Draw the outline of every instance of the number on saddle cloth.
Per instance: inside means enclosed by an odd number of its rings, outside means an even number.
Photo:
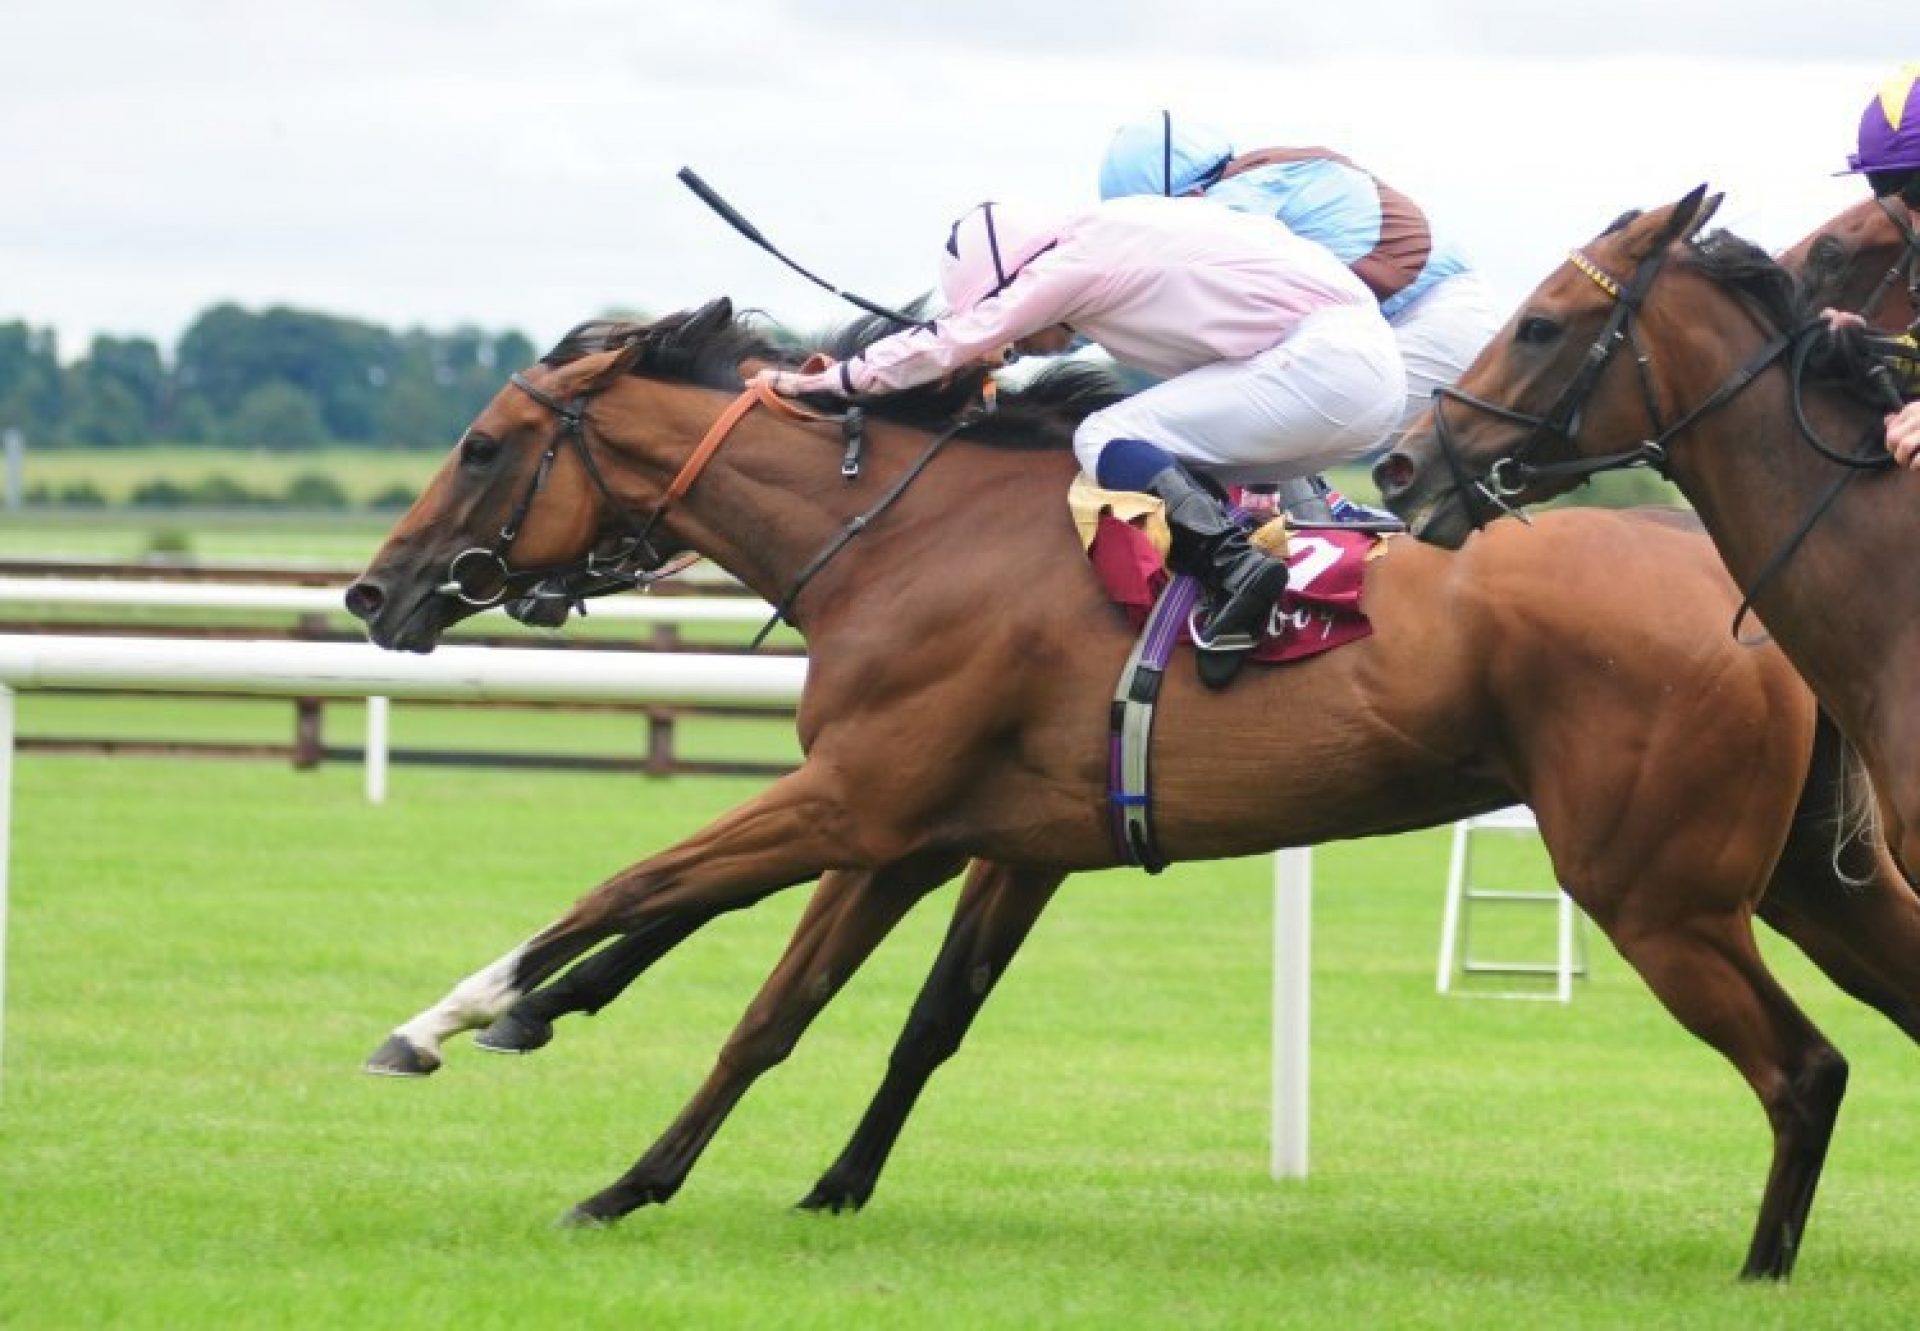
[[[1255,662],[1280,663],[1318,654],[1370,635],[1372,628],[1360,608],[1365,564],[1384,539],[1371,532],[1332,527],[1290,531],[1285,548],[1290,584],[1270,617],[1266,636],[1250,657]],[[1100,514],[1087,555],[1108,594],[1138,631],[1170,578],[1162,555],[1137,527],[1108,513]],[[1278,518],[1253,537],[1263,545],[1288,531]]]

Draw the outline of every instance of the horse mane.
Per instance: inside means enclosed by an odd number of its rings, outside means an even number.
[[[1681,263],[1685,267],[1748,300],[1772,323],[1782,330],[1796,326],[1812,306],[1809,293],[1814,288],[1779,265],[1766,250],[1729,231],[1718,230],[1701,237],[1689,237]],[[1643,216],[1642,210],[1631,208],[1614,219],[1601,233],[1603,237],[1618,233]]]
[[[1800,279],[1783,267],[1765,249],[1729,231],[1721,230],[1688,241],[1682,265],[1750,302],[1777,330],[1788,331],[1803,322],[1812,305]]]
[[[844,361],[895,330],[894,322],[879,316],[862,317],[811,339],[802,339],[753,310],[718,320],[696,320],[701,311],[679,311],[649,323],[626,320],[597,320],[579,323],[542,358],[541,364],[556,368],[593,354],[641,342],[646,346],[631,373],[731,391],[742,389],[741,363],[752,360],[795,368],[815,349]],[[1069,447],[1074,430],[1087,415],[1124,397],[1127,390],[1115,372],[1099,364],[1063,362],[1043,370],[1019,387],[999,391],[995,410],[961,436],[972,442],[1019,450],[1057,450]],[[926,385],[861,402],[868,416],[930,431],[946,428],[978,402],[989,371],[978,366]],[[924,296],[904,310],[917,318],[927,303]]]

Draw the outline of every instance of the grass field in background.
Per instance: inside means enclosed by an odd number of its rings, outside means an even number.
[[[295,476],[321,474],[337,482],[354,502],[364,503],[399,484],[417,491],[438,467],[452,441],[431,448],[411,450],[338,447],[290,452],[183,444],[163,444],[111,449],[32,447],[27,452],[23,479],[28,488],[43,486],[56,494],[78,484],[92,485],[111,504],[124,504],[139,486],[161,479],[188,488],[212,476],[224,476],[255,492],[282,494]]]
[[[941,934],[952,889],[925,902],[726,1126],[678,1199],[603,1232],[556,1232],[550,1219],[621,1171],[677,1113],[778,951],[804,897],[797,890],[709,927],[598,1018],[565,1025],[551,1050],[517,1061],[452,1044],[447,1068],[424,1083],[366,1078],[357,1065],[391,1026],[549,919],[599,878],[759,789],[755,782],[396,770],[390,805],[367,808],[350,767],[298,774],[274,764],[23,758],[16,773],[8,1030],[0,1138],[0,1324],[10,1327],[1076,1326],[1897,1327],[1912,1322],[1920,1187],[1920,1070],[1911,1044],[1774,945],[1783,979],[1853,1060],[1854,1076],[1795,1283],[1783,1289],[1735,1285],[1768,1155],[1763,1115],[1735,1073],[1673,1023],[1602,942],[1572,1006],[1440,999],[1431,990],[1446,840],[1441,832],[1330,848],[1318,855],[1314,946],[1313,1177],[1301,1184],[1266,1178],[1271,874],[1266,859],[1082,877],[1059,897],[953,1064],[936,1077],[866,1213],[834,1219],[790,1211],[856,1123]]]
[[[393,525],[395,515],[374,513],[291,514],[262,511],[211,512],[194,510],[32,510],[0,514],[0,559],[132,561],[159,555],[171,560],[309,565],[347,569],[363,565]]]

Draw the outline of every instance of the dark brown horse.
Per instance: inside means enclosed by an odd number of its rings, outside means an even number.
[[[1453,547],[1503,506],[1516,506],[1567,489],[1586,471],[1624,461],[1659,463],[1696,508],[1728,567],[1751,592],[1756,611],[1863,757],[1878,789],[1896,856],[1910,872],[1920,868],[1920,634],[1920,566],[1911,555],[1920,529],[1920,483],[1891,469],[1879,433],[1889,403],[1872,379],[1860,373],[1820,376],[1815,355],[1826,335],[1816,308],[1847,296],[1800,290],[1793,276],[1755,247],[1724,232],[1695,240],[1717,203],[1698,190],[1676,204],[1624,221],[1574,254],[1539,286],[1458,384],[1375,470],[1385,497],[1423,539]],[[1857,295],[1877,281],[1883,264],[1869,259],[1845,266],[1839,277]]]
[[[1718,633],[1734,597],[1704,541],[1669,518],[1571,512],[1456,557],[1404,542],[1370,566],[1364,605],[1378,632],[1353,646],[1208,693],[1186,668],[1169,674],[1153,756],[1160,840],[1174,859],[1217,857],[1423,827],[1523,798],[1535,808],[1559,878],[1680,1020],[1732,1061],[1759,1096],[1773,1129],[1774,1158],[1746,1272],[1781,1276],[1795,1255],[1845,1080],[1845,1063],[1766,972],[1750,931],[1756,908],[1850,991],[1920,1038],[1920,906],[1883,857],[1836,836],[1833,809],[1843,767],[1835,745],[1816,746],[1813,701],[1777,653],[1736,649]],[[771,1067],[914,901],[975,859],[953,926],[866,1121],[808,1203],[836,1208],[864,1201],[919,1089],[947,1055],[1065,874],[1114,864],[1104,787],[1108,699],[1132,636],[1094,583],[1063,505],[1074,411],[1011,400],[977,440],[962,436],[793,599],[812,661],[798,720],[803,767],[700,833],[617,874],[551,926],[400,1027],[370,1061],[376,1072],[430,1073],[448,1036],[489,1024],[593,946],[612,939],[624,980],[711,918],[802,880],[822,879],[785,955],[688,1108],[625,1176],[574,1209],[576,1219],[604,1221],[673,1195],[733,1104]],[[573,338],[489,404],[348,596],[380,645],[424,652],[478,600],[570,566],[599,540],[657,559],[697,548],[774,603],[924,454],[925,430],[900,421],[874,423],[860,480],[840,478],[838,429],[748,409],[693,484],[684,466],[740,395],[740,366],[770,354],[721,301],[695,314]],[[910,416],[913,398],[878,405]]]
[[[1879,328],[1899,332],[1913,323],[1920,310],[1916,308],[1916,291],[1920,291],[1920,243],[1911,214],[1897,198],[1863,200],[1847,208],[1778,256],[1779,265],[1800,277],[1804,286],[1833,308],[1858,313]]]

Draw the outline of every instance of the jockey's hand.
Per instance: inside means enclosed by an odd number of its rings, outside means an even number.
[[[1829,332],[1836,333],[1846,329],[1863,329],[1867,327],[1866,320],[1858,314],[1829,307],[1822,310],[1821,315],[1826,320]]]
[[[1920,471],[1920,401],[1907,404],[1900,412],[1891,414],[1886,419],[1886,443],[1899,465]]]
[[[809,370],[764,369],[753,375],[754,384],[763,384],[782,396],[797,397],[812,394],[821,394],[844,398],[852,396],[843,378],[840,364],[824,357],[816,357],[813,364],[823,366]]]

